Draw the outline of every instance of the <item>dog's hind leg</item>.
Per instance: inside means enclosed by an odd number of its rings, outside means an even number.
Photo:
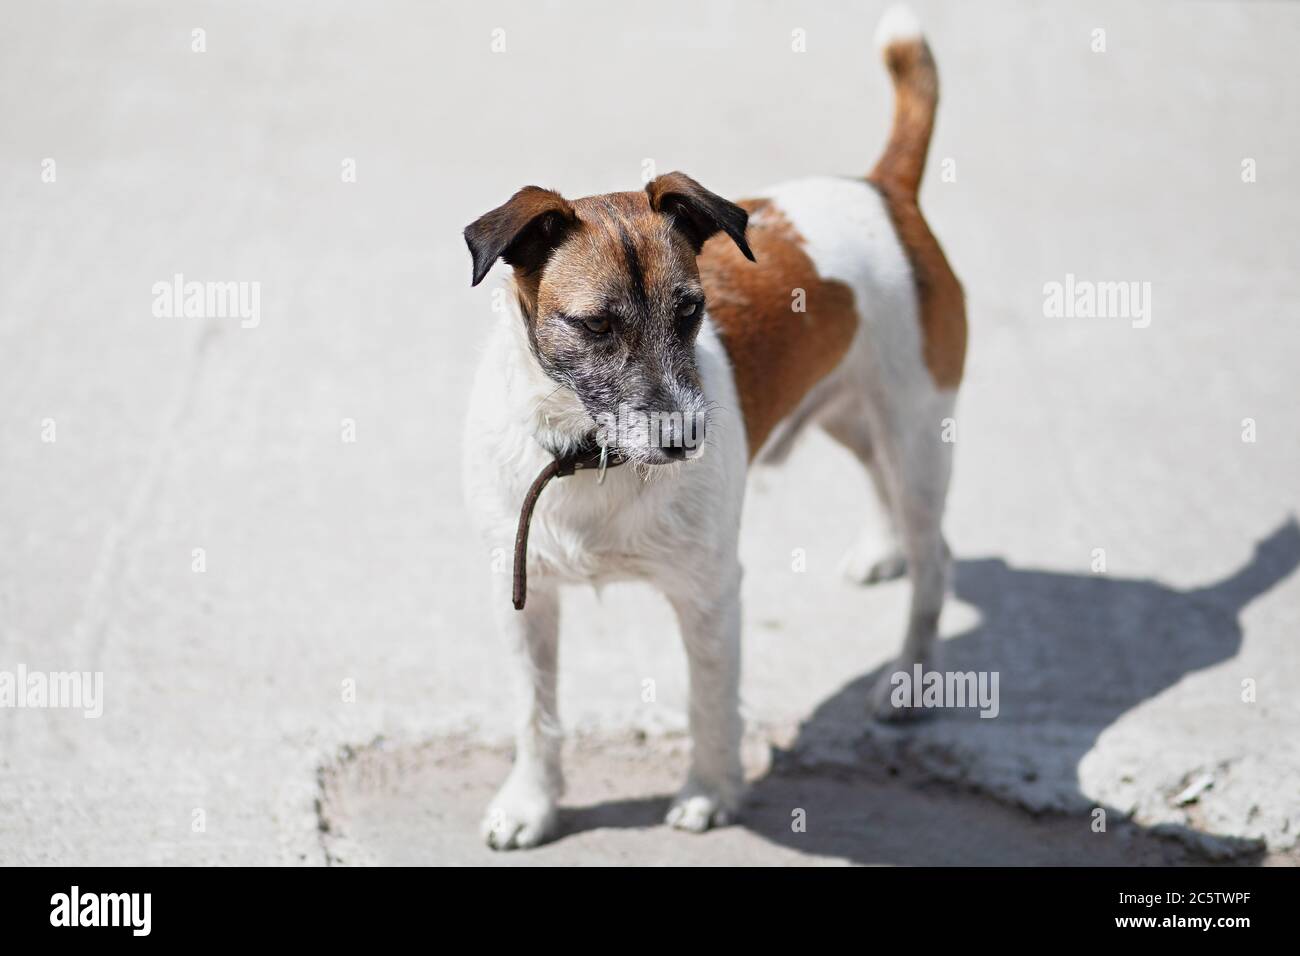
[[[897,524],[912,587],[908,623],[901,652],[893,666],[887,668],[875,690],[874,710],[878,719],[895,720],[912,716],[910,709],[895,707],[891,699],[893,676],[901,670],[911,676],[916,663],[925,671],[936,669],[938,623],[947,588],[949,553],[942,534],[942,519],[951,470],[952,444],[947,429],[954,402],[954,392],[935,392],[930,400],[920,402],[889,422],[878,437],[876,447]]]
[[[868,474],[884,519],[884,530],[880,529],[878,522],[866,521],[858,538],[841,560],[840,570],[845,578],[855,583],[868,584],[896,579],[906,572],[906,562],[898,537],[892,504],[882,464],[874,450],[867,421],[856,404],[852,410],[831,415],[819,422],[825,432],[855,455]]]
[[[557,819],[557,804],[563,790],[560,754],[562,735],[558,717],[556,692],[558,653],[559,598],[556,588],[539,581],[531,581],[524,610],[517,611],[510,607],[503,593],[495,603],[503,633],[516,660],[522,711],[516,735],[515,763],[507,779],[492,801],[482,824],[483,837],[492,848],[500,850],[533,847],[551,836]]]
[[[740,757],[740,745],[743,727],[739,711],[740,635],[739,565],[734,563],[734,573],[722,568],[718,580],[703,593],[697,580],[690,594],[676,588],[665,590],[678,618],[689,667],[689,723],[692,740],[691,768],[686,782],[672,803],[666,821],[672,827],[697,832],[732,821],[737,811],[743,788],[743,772]]]

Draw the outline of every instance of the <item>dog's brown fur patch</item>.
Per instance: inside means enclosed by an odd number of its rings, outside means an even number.
[[[645,192],[619,192],[583,198],[572,202],[580,223],[577,229],[551,256],[545,268],[546,284],[540,290],[536,284],[528,291],[537,308],[529,310],[538,313],[561,311],[574,316],[598,311],[606,300],[627,294],[629,280],[626,242],[632,244],[648,295],[667,294],[676,284],[696,282],[695,255],[685,240],[670,228],[663,216],[652,210]]]
[[[917,292],[924,362],[937,388],[954,390],[961,382],[967,345],[967,324],[963,289],[948,263],[940,245],[929,229],[914,199],[892,183],[879,179],[874,174],[870,179],[882,195],[899,239],[911,264]]]
[[[936,387],[954,390],[961,381],[967,344],[967,329],[963,290],[916,204],[933,128],[939,89],[937,70],[928,44],[920,37],[909,37],[890,43],[883,55],[895,88],[895,110],[890,138],[876,166],[867,178],[882,195],[899,239],[911,264],[917,292],[925,364]]]
[[[933,58],[927,43],[921,38],[907,38],[892,42],[884,51],[884,61],[893,81],[895,94],[893,122],[889,139],[869,178],[874,182],[892,184],[902,193],[913,196],[917,194],[923,173],[933,128],[938,96],[938,75]]]
[[[698,262],[709,314],[729,353],[747,431],[750,459],[755,456],[775,426],[791,413],[812,387],[835,368],[852,343],[859,321],[851,288],[839,281],[822,279],[803,247],[804,239],[770,200],[741,200],[739,204],[751,214],[746,236],[758,262],[750,263],[726,236],[715,236],[704,244]],[[804,289],[806,312],[793,310],[795,289]]]
[[[700,288],[695,252],[663,216],[652,210],[645,192],[621,192],[588,197],[572,201],[579,222],[547,260],[543,274],[515,282],[534,343],[541,353],[551,353],[576,335],[567,323],[548,320],[556,314],[581,317],[600,314],[619,304],[631,309],[638,296],[643,296],[652,309],[671,315],[675,290]],[[622,341],[630,351],[639,349],[639,335],[652,333],[629,324],[623,331]]]

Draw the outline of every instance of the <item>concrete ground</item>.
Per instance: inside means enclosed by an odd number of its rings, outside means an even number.
[[[956,559],[954,593],[943,622],[949,667],[1001,673],[1000,716],[947,715],[905,730],[869,723],[865,690],[900,642],[907,586],[850,587],[835,566],[870,511],[866,482],[841,450],[812,435],[783,470],[755,474],[745,506],[744,690],[753,799],[742,824],[694,838],[657,824],[684,765],[684,662],[663,600],[637,586],[568,596],[560,706],[572,735],[562,839],[532,854],[495,855],[479,844],[477,817],[508,765],[509,683],[485,603],[492,558],[472,535],[460,502],[458,448],[471,368],[493,318],[489,287],[471,290],[461,227],[529,181],[575,194],[638,187],[647,160],[735,197],[804,173],[864,173],[882,144],[891,100],[869,38],[884,4],[667,0],[633,12],[605,3],[11,3],[0,57],[0,670],[102,671],[103,717],[56,709],[0,709],[0,863],[322,864],[327,863],[1296,863],[1300,819],[1300,455],[1295,224],[1300,218],[1296,67],[1300,6],[1284,3],[918,3],[945,85],[922,205],[967,288],[972,332],[947,530]],[[174,276],[261,283],[261,319],[155,317],[152,286]],[[1151,282],[1151,321],[1045,317],[1044,283],[1082,280]]]

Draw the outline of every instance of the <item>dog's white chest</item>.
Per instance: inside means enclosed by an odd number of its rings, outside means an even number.
[[[634,578],[660,578],[684,572],[698,573],[700,564],[715,561],[734,537],[743,498],[747,464],[745,432],[729,364],[720,341],[708,324],[700,333],[697,355],[703,387],[712,408],[706,449],[700,458],[679,464],[655,466],[639,471],[629,464],[608,470],[602,482],[593,469],[550,481],[534,510],[528,542],[529,576],[550,576],[560,581],[601,583]],[[536,410],[554,390],[554,383],[538,379],[518,337],[507,324],[493,337],[476,379],[465,436],[465,488],[471,509],[497,555],[512,553],[521,508],[529,486],[551,458],[538,435]]]

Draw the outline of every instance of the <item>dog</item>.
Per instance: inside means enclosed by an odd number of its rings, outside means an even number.
[[[799,179],[734,204],[679,172],[657,176],[641,190],[571,199],[530,185],[464,229],[477,286],[499,258],[512,267],[512,305],[492,335],[474,383],[463,458],[469,505],[491,546],[515,544],[516,572],[508,602],[504,574],[493,574],[493,606],[517,664],[523,706],[513,768],[485,814],[483,836],[496,849],[533,847],[554,834],[563,786],[556,693],[560,585],[643,580],[662,590],[676,614],[689,663],[691,769],[665,820],[671,827],[698,832],[734,819],[742,796],[740,681],[741,572],[737,544],[747,472],[752,462],[779,463],[806,426],[818,425],[860,460],[895,533],[883,546],[869,534],[846,557],[844,572],[863,584],[910,574],[912,593],[906,635],[893,672],[932,669],[949,559],[941,528],[953,447],[941,434],[950,421],[964,363],[967,332],[963,291],[916,205],[938,98],[937,72],[928,45],[909,11],[895,8],[883,18],[875,36],[894,86],[894,118],[886,147],[867,177]],[[894,720],[907,714],[891,704],[887,678],[875,695],[876,716]]]

